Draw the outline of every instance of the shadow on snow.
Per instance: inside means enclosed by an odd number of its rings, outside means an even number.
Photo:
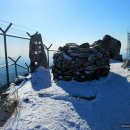
[[[90,82],[85,82],[81,83],[74,81],[69,82],[61,81],[57,81],[57,86],[58,86],[68,93],[69,95],[68,99],[60,97],[54,98],[57,100],[66,100],[71,103],[73,104],[75,110],[79,115],[81,118],[86,120],[88,124],[92,129],[93,130],[117,130],[122,130],[121,125],[124,124],[130,124],[130,85],[126,78],[122,76],[115,73],[111,72],[108,77],[105,78],[101,78],[99,82],[95,80]],[[73,95],[86,97],[95,95],[96,93],[96,99],[89,101],[82,99],[76,99],[72,97]]]
[[[40,67],[33,73],[32,74],[30,79],[31,79],[32,88],[36,91],[40,91],[41,89],[50,87],[52,85],[51,80],[50,70],[48,69],[43,68],[45,67]]]

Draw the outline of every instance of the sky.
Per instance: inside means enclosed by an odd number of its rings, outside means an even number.
[[[52,48],[57,48],[57,47],[65,45],[65,43],[73,42],[79,44],[81,44],[88,41],[91,45],[95,41],[103,38],[104,35],[108,34],[116,38],[121,41],[122,45],[122,51],[126,51],[127,37],[127,33],[130,29],[130,0],[0,0],[0,20],[3,20],[17,24],[25,26],[34,30],[38,30],[42,34],[43,40],[47,42],[48,46],[49,44],[53,44]],[[32,32],[29,30],[31,34]]]

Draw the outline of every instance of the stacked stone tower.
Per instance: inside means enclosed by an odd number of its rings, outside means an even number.
[[[30,48],[29,53],[30,61],[30,65],[31,73],[35,71],[39,66],[42,66],[46,68],[48,67],[47,62],[47,58],[45,53],[44,46],[42,40],[41,34],[35,33],[37,34],[32,35],[30,41]]]

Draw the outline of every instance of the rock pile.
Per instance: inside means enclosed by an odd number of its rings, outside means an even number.
[[[62,47],[59,47],[58,52],[53,55],[53,61],[52,72],[55,80],[63,80],[68,81],[75,80],[81,82],[89,80],[98,79],[102,76],[107,76],[109,73],[110,68],[109,63],[109,55],[101,48],[90,47],[88,43],[85,43],[81,45],[80,46],[74,43],[69,43]]]

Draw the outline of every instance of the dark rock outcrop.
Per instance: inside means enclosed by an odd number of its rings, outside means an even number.
[[[109,57],[112,58],[118,59],[119,55],[120,55],[121,43],[120,41],[108,35],[105,35],[102,40],[99,40],[93,43],[92,46],[96,47],[97,48],[102,48],[109,53]],[[121,59],[121,56],[120,57]]]

